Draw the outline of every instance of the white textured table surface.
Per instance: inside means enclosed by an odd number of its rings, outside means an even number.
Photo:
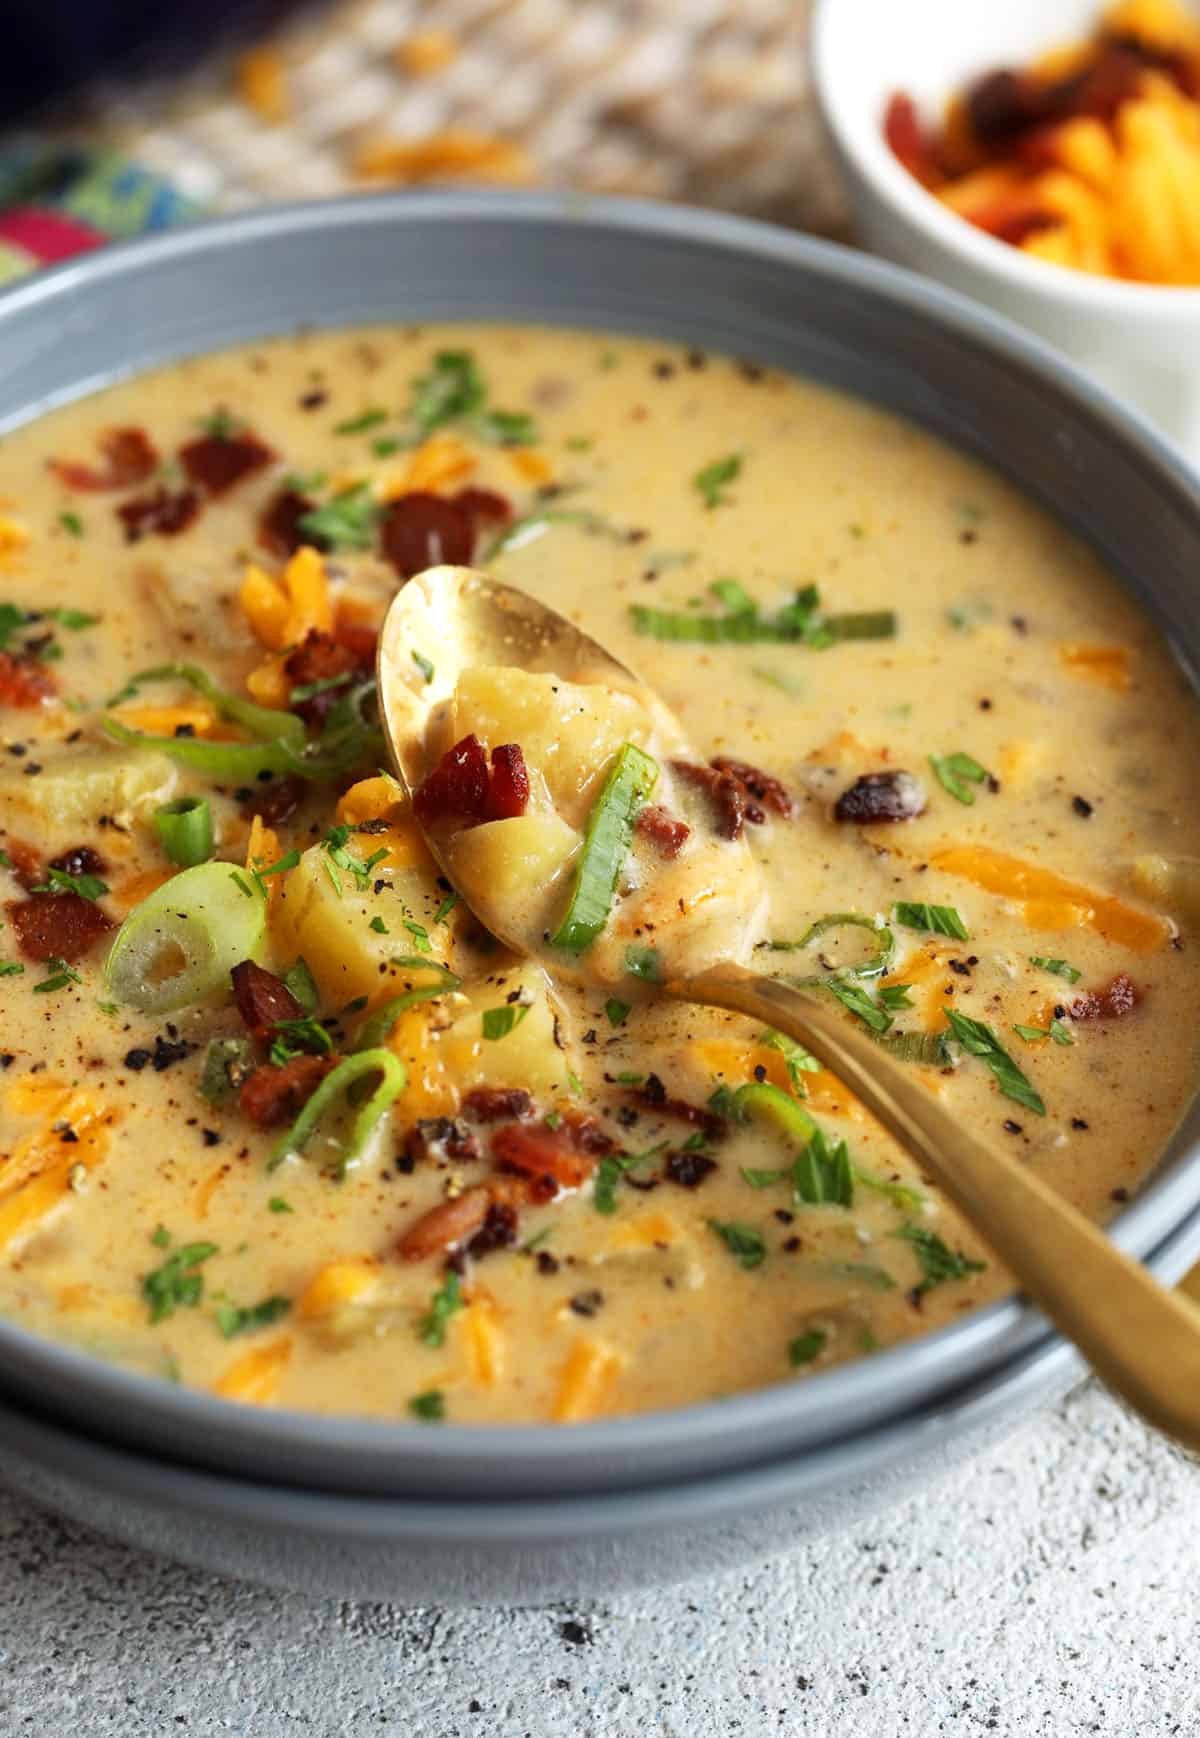
[[[0,1736],[200,1738],[349,1738],[378,1734],[420,1738],[729,1738],[781,1733],[859,1738],[992,1732],[1029,1738],[1200,1734],[1200,1471],[1090,1387],[923,1496],[746,1574],[599,1604],[486,1612],[322,1603],[221,1581],[130,1552],[0,1494]]]

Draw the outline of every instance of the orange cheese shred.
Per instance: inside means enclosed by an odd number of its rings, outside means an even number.
[[[1050,929],[1089,928],[1108,940],[1137,952],[1150,952],[1165,944],[1171,933],[1168,923],[1160,917],[1127,904],[1113,896],[1095,892],[1050,870],[978,844],[950,846],[933,853],[929,861],[944,872],[961,877],[990,892],[1023,904],[1025,921],[1032,927]]]

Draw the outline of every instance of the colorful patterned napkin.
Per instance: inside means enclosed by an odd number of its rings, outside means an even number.
[[[102,245],[105,241],[174,226],[202,215],[202,206],[178,192],[171,184],[114,153],[61,144],[48,144],[31,139],[20,141],[0,153],[0,285],[37,268]]]

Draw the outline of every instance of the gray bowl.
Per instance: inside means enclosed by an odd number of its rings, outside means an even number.
[[[830,383],[892,407],[996,466],[1080,533],[1161,621],[1188,668],[1200,655],[1200,617],[1192,579],[1200,546],[1200,488],[1157,436],[1043,348],[993,316],[889,266],[756,224],[664,206],[526,195],[405,193],[255,213],[100,252],[0,294],[0,431],[127,374],[189,354],[306,325],[461,319],[518,320],[636,332],[743,355]],[[220,1566],[268,1572],[267,1551],[238,1521],[252,1497],[330,1562],[340,1526],[364,1565],[361,1590],[430,1594],[405,1551],[419,1539],[462,1540],[465,1528],[496,1542],[471,1587],[478,1598],[509,1587],[496,1565],[517,1563],[520,1528],[506,1518],[551,1511],[560,1554],[595,1526],[613,1567],[623,1555],[635,1576],[667,1572],[669,1552],[648,1549],[655,1514],[686,1543],[700,1516],[777,1509],[781,1489],[804,1495],[787,1531],[849,1508],[844,1473],[853,1444],[864,1450],[862,1490],[882,1486],[932,1428],[943,1448],[970,1434],[971,1420],[1012,1418],[1067,1377],[1071,1360],[1042,1317],[1014,1299],[991,1307],[926,1338],[796,1384],[673,1412],[561,1429],[442,1428],[241,1408],[140,1377],[0,1323],[0,1394],[13,1406],[8,1458],[43,1468],[50,1449],[70,1463],[63,1489],[121,1492],[96,1510],[114,1525],[154,1474],[156,1514],[176,1508],[171,1548]],[[1190,1113],[1148,1188],[1113,1228],[1120,1244],[1174,1278],[1200,1248],[1199,1119]],[[579,1544],[580,1586],[593,1584],[595,1554]],[[218,1514],[243,1561],[217,1552]],[[537,1572],[519,1572],[527,1597]]]

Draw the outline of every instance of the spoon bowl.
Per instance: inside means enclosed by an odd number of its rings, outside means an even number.
[[[743,945],[737,958],[703,962],[700,968],[669,975],[655,990],[675,1001],[741,1013],[802,1043],[831,1070],[939,1185],[1026,1290],[1106,1381],[1149,1421],[1192,1449],[1200,1449],[1200,1313],[1181,1295],[1168,1291],[1025,1164],[974,1135],[928,1091],[919,1066],[899,1060],[821,988],[747,970]],[[575,625],[522,592],[469,568],[437,567],[409,581],[390,606],[380,637],[378,693],[391,760],[410,796],[419,789],[449,737],[438,727],[449,723],[453,697],[462,672],[481,665],[549,674],[574,683],[595,683],[630,694],[649,714],[657,741],[694,758],[672,713],[631,671]],[[555,953],[546,933],[531,944],[528,928],[506,922],[502,908],[457,883],[436,829],[423,828],[427,844],[464,899],[508,947],[540,958],[550,971],[565,970],[608,987],[609,979],[588,966],[588,952],[572,964]],[[757,869],[742,840],[750,871]]]

